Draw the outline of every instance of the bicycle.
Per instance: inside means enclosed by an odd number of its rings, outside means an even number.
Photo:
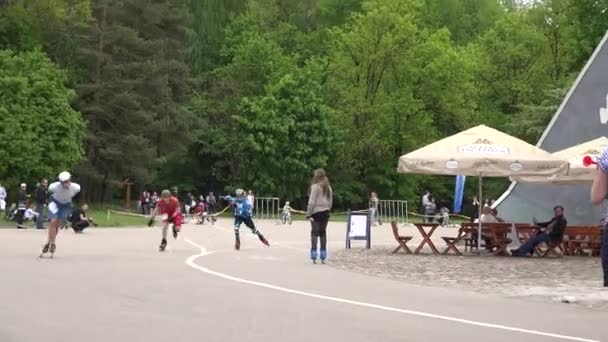
[[[288,223],[290,226],[292,223],[292,217],[291,212],[287,211],[289,212],[283,212],[282,217],[282,224],[284,224]]]

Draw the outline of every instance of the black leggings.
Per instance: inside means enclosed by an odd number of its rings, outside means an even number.
[[[75,230],[73,231],[80,232],[84,230],[84,229],[90,226],[90,222],[87,220],[83,220],[76,222],[72,223],[72,228]]]
[[[24,222],[24,218],[26,210],[27,209],[22,209],[24,210],[18,210],[16,216],[17,223],[18,225],[22,225]]]
[[[311,250],[316,251],[317,249],[317,242],[320,237],[320,251],[326,251],[327,240],[327,236],[326,231],[328,223],[329,217],[329,211],[324,212],[316,213],[312,215],[313,221],[311,221]]]

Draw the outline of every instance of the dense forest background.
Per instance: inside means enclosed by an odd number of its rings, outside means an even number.
[[[455,178],[396,174],[397,157],[432,141],[482,123],[535,143],[567,90],[608,28],[608,0],[554,0],[532,1],[484,0],[0,0],[0,180],[10,188],[23,181],[33,185],[39,177],[53,177],[60,170],[70,168],[83,187],[87,201],[108,201],[122,192],[120,182],[128,176],[136,182],[136,189],[177,185],[183,190],[223,192],[238,187],[254,189],[258,195],[274,195],[297,203],[304,198],[313,168],[327,168],[340,208],[365,204],[369,191],[377,191],[383,199],[406,199],[417,203],[422,189],[429,188],[441,202],[450,204]],[[508,180],[485,181],[488,196],[496,198],[504,190]],[[474,193],[475,181],[467,182],[467,197]]]

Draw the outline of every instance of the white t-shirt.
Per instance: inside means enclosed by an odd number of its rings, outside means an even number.
[[[61,204],[66,204],[71,203],[72,199],[80,192],[81,188],[79,184],[75,183],[71,183],[68,189],[64,188],[60,182],[53,182],[49,187],[49,191],[53,199],[57,202]]]
[[[249,195],[248,194],[247,199],[252,209],[254,206],[254,197],[253,195]]]
[[[498,223],[498,220],[491,214],[482,214],[481,217],[481,222],[484,223]]]

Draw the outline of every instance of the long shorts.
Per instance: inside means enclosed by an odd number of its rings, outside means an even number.
[[[72,208],[72,203],[63,204],[53,201],[51,201],[48,206],[49,212],[49,220],[53,220],[57,219],[61,221],[65,221],[67,218]]]

